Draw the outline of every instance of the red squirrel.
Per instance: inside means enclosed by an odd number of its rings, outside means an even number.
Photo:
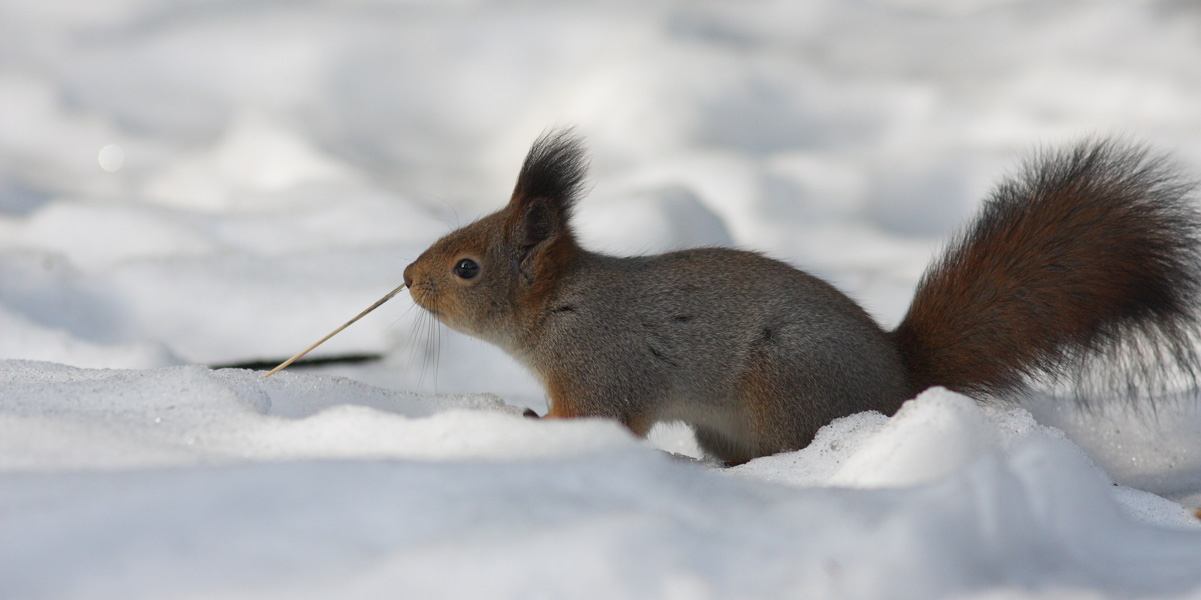
[[[1036,380],[1071,381],[1100,361],[1115,368],[1118,395],[1154,395],[1166,380],[1182,376],[1196,384],[1201,278],[1201,222],[1190,191],[1159,156],[1112,141],[1089,141],[1060,152],[1045,153],[997,188],[979,215],[924,274],[906,316],[896,330],[885,331],[854,301],[821,279],[757,253],[727,248],[697,248],[650,256],[613,257],[582,249],[573,234],[570,217],[587,172],[583,144],[568,131],[551,131],[536,140],[525,159],[506,207],[440,239],[403,271],[413,300],[451,328],[496,344],[531,370],[546,388],[550,418],[599,417],[615,418],[640,437],[659,421],[683,421],[692,427],[704,452],[730,465],[808,445],[819,428],[839,417],[873,409],[889,415],[924,389],[939,385],[983,400],[1012,397]]]

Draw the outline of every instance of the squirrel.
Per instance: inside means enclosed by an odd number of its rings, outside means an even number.
[[[806,446],[821,427],[838,418],[870,409],[892,415],[904,401],[935,385],[985,401],[1011,399],[1035,382],[1068,380],[1079,388],[1091,366],[1105,361],[1107,373],[1118,373],[1104,388],[1126,397],[1158,397],[1170,379],[1196,383],[1201,320],[1196,301],[1201,288],[1201,218],[1191,199],[1192,186],[1176,175],[1166,161],[1143,147],[1092,139],[1062,151],[1043,152],[995,190],[979,214],[922,276],[908,312],[896,330],[885,331],[857,303],[828,283],[780,261],[744,250],[706,247],[649,256],[614,257],[582,249],[572,232],[571,215],[586,178],[587,162],[582,142],[569,130],[549,130],[528,151],[507,206],[441,238],[403,271],[413,301],[451,328],[498,345],[533,372],[546,389],[549,409],[544,418],[601,417],[616,419],[641,437],[658,421],[682,421],[691,426],[703,452],[729,465]]]

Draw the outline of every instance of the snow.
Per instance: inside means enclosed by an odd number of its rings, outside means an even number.
[[[548,126],[573,124],[592,150],[593,174],[576,223],[587,246],[626,255],[698,245],[734,245],[763,251],[835,282],[889,326],[899,320],[924,265],[994,183],[1032,149],[1093,134],[1125,134],[1171,151],[1183,165],[1201,165],[1201,12],[1188,2],[962,0],[537,2],[461,1],[262,3],[59,1],[0,3],[0,598],[590,597],[745,598],[1201,598],[1201,407],[1194,391],[1149,410],[1118,405],[1088,413],[1062,398],[1034,394],[1020,406],[982,406],[946,390],[929,390],[892,417],[866,412],[829,423],[809,447],[724,470],[704,460],[686,428],[664,424],[640,441],[612,422],[527,420],[523,408],[546,409],[537,381],[497,349],[439,326],[402,295],[326,343],[315,355],[380,354],[377,362],[288,369],[274,376],[210,366],[285,359],[398,285],[403,268],[440,235],[503,205],[527,145]]]
[[[1113,487],[1108,477],[1058,431],[1036,424],[1024,410],[988,415],[968,399],[939,389],[925,393],[893,418],[858,414],[830,425],[810,448],[724,471],[661,454],[607,421],[589,420],[544,423],[523,417],[494,396],[433,396],[389,391],[338,378],[287,372],[266,381],[253,372],[192,366],[132,371],[91,370],[9,360],[2,372],[7,395],[1,448],[6,484],[0,493],[0,578],[9,597],[303,597],[404,595],[447,596],[934,597],[983,590],[1099,589],[1115,595],[1179,593],[1197,587],[1201,527],[1181,506],[1145,492]],[[942,453],[956,457],[931,466]]]

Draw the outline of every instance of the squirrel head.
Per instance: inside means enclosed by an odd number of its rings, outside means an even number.
[[[524,161],[509,203],[501,210],[441,238],[404,270],[404,280],[414,301],[453,329],[509,347],[518,331],[513,326],[542,309],[578,248],[570,227],[570,212],[583,186],[587,164],[582,144],[568,129],[544,133],[533,144]]]

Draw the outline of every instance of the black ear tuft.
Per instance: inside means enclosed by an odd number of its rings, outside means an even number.
[[[513,193],[513,202],[540,200],[548,202],[553,211],[565,222],[570,210],[580,193],[586,177],[588,163],[582,142],[576,137],[571,129],[559,129],[545,132],[534,142],[525,159]]]

